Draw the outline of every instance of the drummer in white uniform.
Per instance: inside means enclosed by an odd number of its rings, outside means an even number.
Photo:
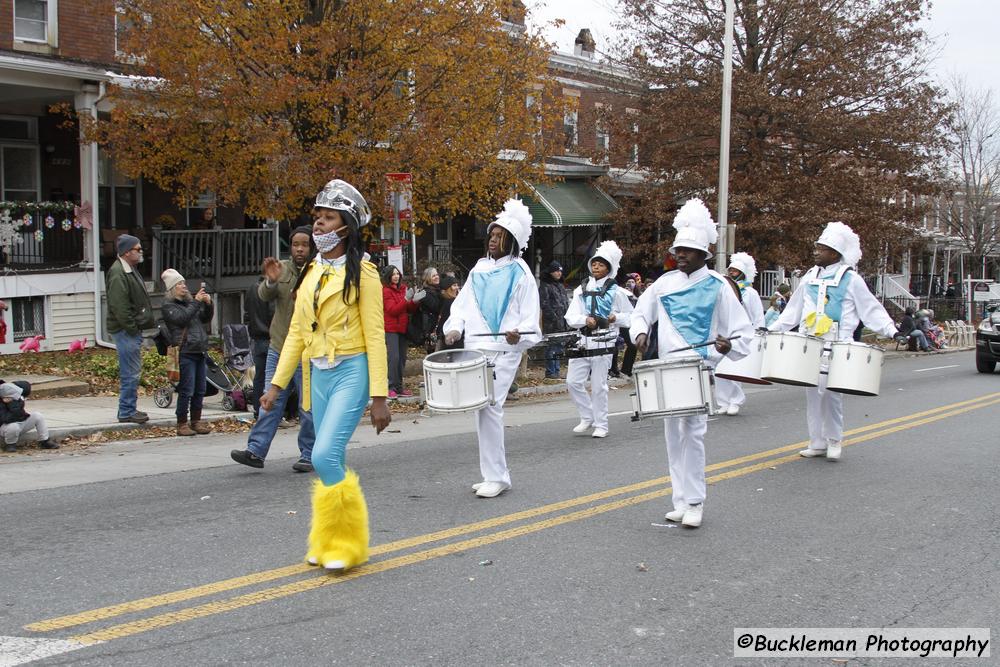
[[[745,251],[732,254],[727,273],[736,283],[740,291],[742,304],[754,329],[764,328],[764,312],[759,294],[752,286],[757,274],[755,259]],[[740,382],[719,377],[716,377],[716,398],[719,408],[719,414],[737,415],[747,399]]]
[[[648,333],[652,325],[658,322],[658,359],[700,358],[712,368],[725,354],[737,360],[747,356],[754,332],[740,301],[723,276],[707,268],[706,260],[712,257],[709,247],[718,237],[716,224],[700,199],[691,199],[680,209],[673,224],[677,232],[671,252],[676,256],[678,268],[663,275],[644,291],[637,303],[630,322],[630,333],[638,349],[643,353],[648,345]],[[706,494],[704,437],[707,430],[707,414],[664,418],[664,427],[673,495],[673,509],[665,518],[693,529],[701,525]],[[713,339],[715,345],[684,351],[676,350]]]
[[[519,366],[522,352],[541,341],[538,290],[529,267],[520,257],[530,238],[532,219],[527,207],[519,200],[511,199],[506,202],[503,210],[488,228],[487,257],[480,259],[470,272],[466,284],[452,304],[449,318],[443,325],[446,343],[453,344],[465,333],[465,349],[481,350],[494,365],[494,406],[487,405],[476,412],[476,427],[479,445],[482,481],[473,485],[473,489],[479,497],[493,498],[512,487],[506,460],[504,439],[503,406]]]
[[[842,394],[827,390],[830,343],[836,341],[852,342],[855,329],[861,321],[871,330],[891,338],[899,336],[895,323],[855,269],[862,256],[859,237],[850,227],[840,222],[830,222],[814,246],[814,259],[817,264],[804,275],[781,315],[768,329],[775,331],[787,331],[798,326],[800,333],[816,336],[828,341],[825,348],[818,387],[807,387],[807,417],[810,443],[808,448],[799,452],[804,458],[821,457],[834,461],[841,459],[843,428]]]
[[[592,438],[605,438],[608,433],[608,376],[620,327],[628,327],[633,309],[627,291],[616,286],[615,279],[623,253],[614,241],[606,241],[600,244],[590,262],[590,275],[586,281],[575,289],[564,319],[569,326],[580,330],[583,338],[582,348],[593,356],[569,359],[566,381],[570,396],[579,411],[581,421],[572,431],[577,434],[584,434],[593,427]],[[590,395],[586,389],[588,375],[590,379]]]

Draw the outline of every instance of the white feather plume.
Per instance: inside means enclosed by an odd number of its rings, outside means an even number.
[[[523,201],[518,199],[509,199],[505,203],[502,211],[497,215],[495,223],[507,229],[512,233],[518,243],[521,254],[525,249],[532,233],[532,217],[530,211]]]
[[[687,227],[703,230],[706,235],[709,244],[715,244],[718,238],[717,225],[713,220],[709,211],[700,198],[694,198],[687,201],[678,212],[673,222],[673,227],[678,230]]]
[[[610,267],[609,276],[614,279],[619,268],[623,253],[617,243],[611,240],[605,240],[597,248],[591,260],[595,258],[602,258],[608,262]]]
[[[749,254],[745,252],[737,252],[731,256],[729,265],[738,269],[745,275],[747,281],[751,283],[754,281],[757,274],[757,270],[754,258]]]
[[[837,221],[828,223],[817,242],[832,248],[841,254],[844,263],[856,267],[862,256],[860,237],[847,225],[842,222]]]

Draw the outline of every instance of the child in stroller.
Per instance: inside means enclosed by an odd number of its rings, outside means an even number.
[[[221,366],[207,354],[206,396],[213,396],[220,391],[224,393],[222,405],[225,410],[245,411],[252,402],[252,372],[253,364],[250,346],[249,328],[243,324],[228,324],[223,327],[223,365]],[[165,408],[171,406],[176,388],[176,383],[156,389],[154,393],[154,402],[158,407]]]

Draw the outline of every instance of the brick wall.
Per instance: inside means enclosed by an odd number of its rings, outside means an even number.
[[[44,56],[57,57],[92,63],[115,63],[115,21],[114,0],[58,0],[58,48],[48,49],[43,45],[16,45],[13,38],[13,12],[14,0],[0,0],[0,49],[26,52]]]

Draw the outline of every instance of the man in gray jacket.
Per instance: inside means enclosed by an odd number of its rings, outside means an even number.
[[[119,422],[145,423],[149,419],[147,414],[137,410],[137,396],[141,373],[141,360],[142,332],[155,326],[151,304],[144,282],[136,268],[143,260],[143,251],[140,240],[134,236],[123,234],[116,239],[117,259],[108,270],[106,278],[106,291],[108,310],[106,321],[107,331],[112,337],[117,349],[120,372],[119,404],[117,417]]]

